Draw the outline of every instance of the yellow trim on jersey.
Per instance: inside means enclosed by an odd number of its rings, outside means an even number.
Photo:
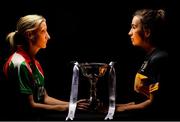
[[[150,93],[159,89],[159,82],[158,82],[154,84],[151,84],[149,87],[149,91]]]
[[[150,93],[151,93],[159,89],[159,82],[152,84],[148,83],[151,85],[145,86],[146,83],[144,82],[149,82],[148,79],[148,77],[139,73],[137,73],[135,78],[134,89],[136,92],[141,93],[147,96],[148,97],[150,97]]]

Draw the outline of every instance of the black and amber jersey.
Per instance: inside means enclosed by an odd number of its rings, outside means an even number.
[[[165,82],[164,80],[166,79],[167,81],[166,77],[168,69],[168,55],[165,51],[161,51],[161,50],[156,49],[151,52],[151,53],[147,55],[144,61],[136,75],[135,80],[134,86],[134,90],[139,93],[143,94],[147,97],[149,98],[151,93],[158,90],[161,86],[161,82]]]

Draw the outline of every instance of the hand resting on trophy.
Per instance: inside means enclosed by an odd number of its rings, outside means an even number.
[[[82,99],[78,101],[77,104],[77,109],[81,111],[93,112],[92,111],[92,107],[91,109],[92,105],[92,101],[89,100],[91,99]],[[94,105],[96,108],[96,112],[103,113],[107,113],[108,111],[108,105],[107,105],[102,102],[97,100],[96,104],[95,102]]]
[[[85,111],[89,111],[89,108],[90,104],[88,99],[81,99],[77,101],[77,109],[80,110]]]

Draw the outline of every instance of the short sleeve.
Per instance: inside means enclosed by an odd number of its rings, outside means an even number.
[[[19,85],[21,94],[22,93],[29,94],[33,94],[32,90],[33,88],[33,79],[32,75],[27,66],[25,62],[22,62],[20,66],[18,68],[18,80],[17,78]]]

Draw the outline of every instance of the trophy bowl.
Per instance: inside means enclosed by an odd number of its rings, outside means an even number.
[[[89,80],[90,86],[90,94],[89,99],[90,107],[90,111],[98,111],[98,106],[100,102],[100,101],[97,97],[97,87],[96,85],[99,79],[99,78],[104,76],[109,66],[108,64],[104,63],[80,63],[79,66],[82,72],[83,76],[87,78]]]

